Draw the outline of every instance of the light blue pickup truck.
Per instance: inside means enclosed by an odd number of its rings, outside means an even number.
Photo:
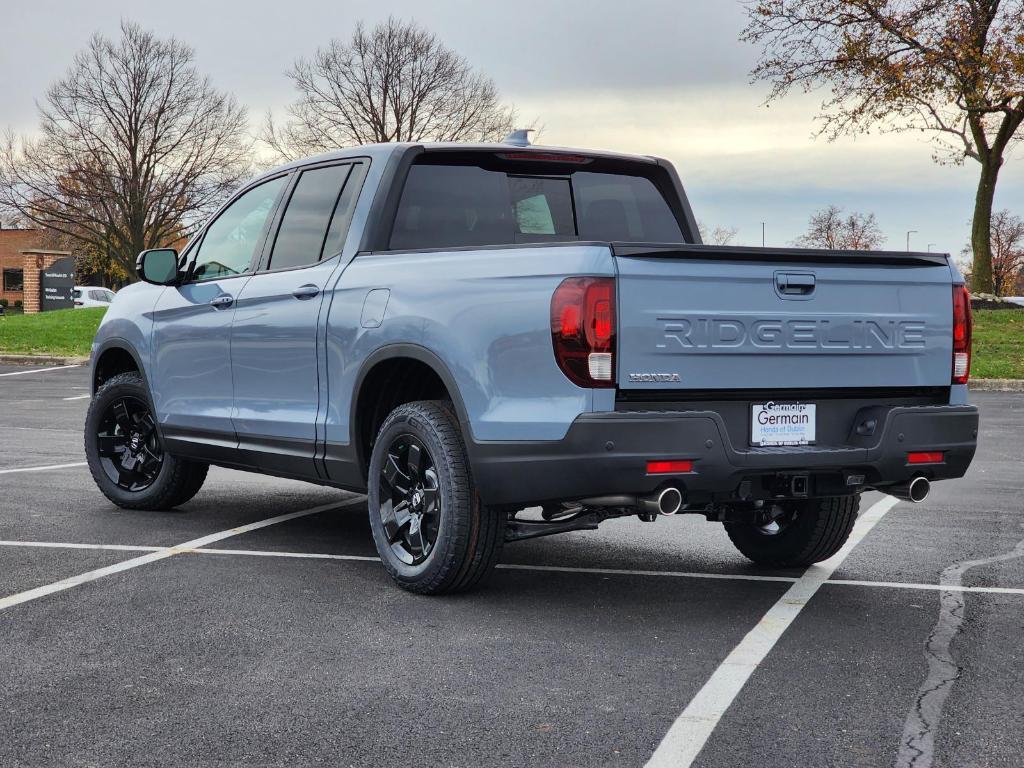
[[[169,509],[195,496],[211,463],[367,493],[374,541],[387,570],[402,587],[425,594],[469,589],[493,567],[505,542],[597,526],[602,520],[632,514],[647,522],[682,511],[724,523],[739,551],[759,564],[797,566],[828,558],[844,544],[856,517],[861,492],[872,488],[921,502],[932,481],[963,476],[975,451],[979,415],[967,401],[971,333],[969,297],[949,257],[935,254],[704,246],[674,167],[657,158],[515,144],[392,144],[352,148],[286,165],[258,177],[232,197],[182,252],[152,249],[138,256],[139,283],[119,292],[94,339],[92,399],[84,433],[89,466],[102,493],[120,507]]]

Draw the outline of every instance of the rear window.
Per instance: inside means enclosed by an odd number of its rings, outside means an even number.
[[[683,242],[680,227],[663,194],[650,178],[627,173],[569,169],[559,165],[556,173],[538,172],[539,163],[529,163],[530,174],[491,161],[489,166],[469,164],[413,164],[402,193],[390,241],[391,250],[402,250],[494,245],[551,241],[584,240],[642,242]]]

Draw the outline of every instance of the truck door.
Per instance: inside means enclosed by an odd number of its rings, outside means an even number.
[[[195,249],[190,279],[182,285],[165,289],[156,303],[153,319],[153,350],[151,386],[156,414],[171,451],[179,441],[188,455],[205,455],[212,451],[235,448],[235,431],[231,420],[232,390],[229,350],[231,325],[236,301],[251,275],[279,198],[286,186],[288,177],[283,175],[251,187],[221,211],[205,231]]]
[[[246,283],[237,298],[231,334],[232,419],[238,435],[241,461],[269,470],[314,477],[320,390],[326,387],[321,315],[326,312],[325,298],[341,265],[341,254],[362,176],[362,164],[349,162],[306,167],[294,179],[272,229],[259,270]]]

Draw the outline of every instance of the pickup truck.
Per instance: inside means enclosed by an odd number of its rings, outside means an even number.
[[[979,414],[968,402],[971,324],[969,294],[948,255],[703,246],[684,188],[670,162],[647,157],[516,143],[499,144],[392,144],[356,147],[289,164],[259,176],[234,195],[181,252],[156,248],[138,256],[139,283],[118,292],[99,329],[92,351],[92,397],[85,428],[85,448],[94,480],[112,503],[131,509],[167,509],[185,503],[200,490],[210,464],[298,479],[367,494],[372,537],[388,574],[405,589],[430,594],[469,589],[489,572],[507,542],[595,526],[626,514],[650,522],[682,511],[722,523],[741,554],[770,567],[800,567],[834,555],[851,533],[862,492],[873,488],[918,503],[934,481],[963,476],[975,452]]]

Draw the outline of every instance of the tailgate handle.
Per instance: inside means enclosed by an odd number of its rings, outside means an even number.
[[[806,273],[795,273],[777,272],[775,276],[776,278],[776,286],[779,292],[785,295],[806,296],[811,294],[815,288],[815,275]]]

